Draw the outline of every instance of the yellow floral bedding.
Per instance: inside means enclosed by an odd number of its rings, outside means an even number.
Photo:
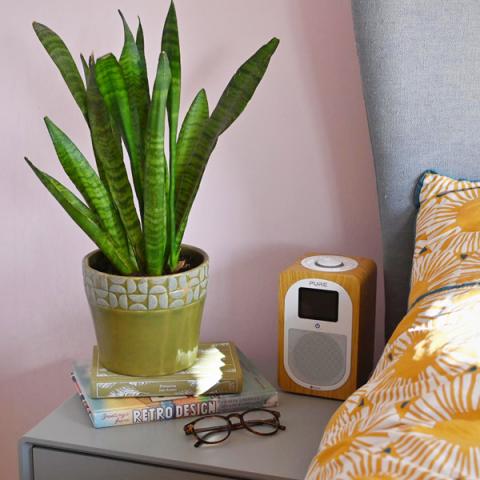
[[[306,479],[411,479],[480,479],[480,182],[459,181],[427,171],[419,182],[418,201],[419,205],[408,312],[391,337],[370,380],[346,400],[331,419],[322,439],[319,451],[310,466]]]

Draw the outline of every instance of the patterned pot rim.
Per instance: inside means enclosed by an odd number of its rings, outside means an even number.
[[[178,273],[159,276],[126,276],[104,272],[91,266],[90,262],[100,251],[98,249],[86,255],[82,261],[84,282],[87,297],[91,306],[118,310],[141,311],[164,310],[185,307],[205,298],[208,281],[208,273],[209,259],[207,253],[196,247],[188,245],[182,245],[182,250],[191,252],[201,256],[202,260],[200,264],[188,270]]]
[[[143,279],[160,279],[180,276],[196,269],[204,265],[209,263],[209,258],[207,253],[203,250],[197,247],[191,245],[185,244],[181,244],[181,250],[184,251],[185,250],[194,252],[199,254],[203,257],[203,261],[198,265],[188,270],[181,272],[173,274],[169,274],[158,276],[151,276],[147,275],[143,276],[130,276],[117,274],[113,274],[96,269],[89,264],[91,258],[100,253],[100,249],[96,249],[84,256],[82,260],[82,264],[85,269],[91,270],[97,273],[120,279],[132,279],[137,281]]]

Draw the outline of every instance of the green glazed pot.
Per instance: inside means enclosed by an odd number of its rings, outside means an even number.
[[[101,363],[107,369],[124,375],[143,376],[165,375],[188,368],[196,361],[201,321],[205,299],[208,280],[208,255],[196,247],[182,245],[182,258],[187,258],[192,268],[180,273],[162,276],[129,277],[109,273],[108,261],[99,250],[90,253],[83,259],[83,273],[85,289],[93,318]]]

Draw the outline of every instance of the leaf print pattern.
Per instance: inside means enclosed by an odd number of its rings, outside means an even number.
[[[424,177],[420,194],[408,313],[394,331],[369,381],[346,400],[331,419],[324,433],[318,453],[312,461],[306,479],[385,480],[390,479],[421,480],[480,479],[480,186],[480,182],[459,181],[428,172]]]

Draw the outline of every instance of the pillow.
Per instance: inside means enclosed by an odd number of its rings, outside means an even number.
[[[318,479],[475,479],[480,478],[480,308],[480,183],[453,179],[427,171],[418,183],[417,194],[418,213],[408,312],[392,335],[369,381],[346,400],[333,416],[324,433],[318,453],[312,461],[307,476],[307,480]]]
[[[457,180],[428,171],[421,176],[416,189],[416,203],[418,208],[415,244],[410,291],[408,303],[410,308],[423,297],[443,289],[457,288],[469,284],[478,284],[480,276],[480,181]]]

